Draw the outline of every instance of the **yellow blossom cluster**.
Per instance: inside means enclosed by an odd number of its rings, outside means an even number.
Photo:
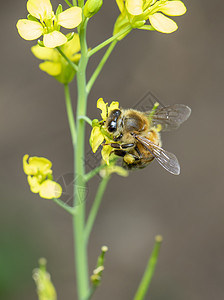
[[[82,19],[82,9],[76,6],[69,8],[62,12],[62,7],[60,4],[55,15],[50,0],[28,0],[27,5],[27,9],[29,14],[27,19],[20,19],[17,23],[17,28],[20,36],[26,40],[35,40],[43,35],[43,46],[50,48],[54,48],[62,45],[66,43],[68,39],[60,30],[60,26],[68,29],[72,29],[77,27],[81,23]]]

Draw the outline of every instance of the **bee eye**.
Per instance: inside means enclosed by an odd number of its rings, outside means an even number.
[[[113,111],[113,115],[118,118],[120,116],[121,112],[121,111],[117,109]]]
[[[113,132],[116,131],[117,126],[117,122],[113,121],[111,121],[108,126],[108,130],[109,132]]]

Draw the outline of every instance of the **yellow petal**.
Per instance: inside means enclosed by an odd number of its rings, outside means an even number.
[[[132,15],[139,15],[143,13],[143,0],[126,0],[126,8],[129,14],[130,13]]]
[[[99,98],[97,102],[97,108],[101,109],[102,113],[101,114],[102,119],[105,120],[106,120],[108,111],[107,110],[107,102],[106,104],[103,100],[103,98]]]
[[[110,112],[111,111],[115,109],[118,109],[119,107],[119,102],[113,101],[110,105],[108,109],[108,115]]]
[[[30,167],[28,163],[27,162],[29,155],[27,154],[23,156],[23,168],[24,172],[26,175],[33,174],[32,171],[31,169],[30,171]]]
[[[52,14],[52,6],[50,1],[48,0],[28,0],[27,5],[27,9],[30,14],[35,17],[39,19],[43,20],[47,18],[51,18]]]
[[[149,16],[149,20],[152,26],[158,31],[164,33],[171,33],[177,30],[178,26],[177,25],[174,21],[160,13],[156,13],[154,14]]]
[[[74,35],[72,39],[62,46],[62,50],[66,56],[72,60],[73,60],[75,54],[80,51],[80,44],[79,35],[76,33],[74,33]]]
[[[79,59],[80,61],[81,55],[82,54],[75,54],[71,59],[73,62],[78,63]]]
[[[40,64],[39,65],[39,66],[41,70],[46,72],[47,73],[52,76],[56,76],[60,74],[62,69],[62,67],[61,63],[57,62],[54,62],[46,61]]]
[[[92,129],[92,130],[90,138],[90,144],[92,148],[92,151],[95,153],[100,145],[101,145],[104,140],[104,137],[102,133],[101,132],[100,127],[96,126]]]
[[[61,186],[57,183],[53,181],[49,180],[47,180],[43,182],[40,187],[40,191],[39,193],[40,197],[47,199],[57,198],[61,198],[60,197],[62,193],[62,189]]]
[[[27,155],[24,155],[23,160],[23,165],[24,173],[28,175],[36,175],[39,169],[38,166],[42,166],[42,162],[41,160],[39,165],[38,160],[33,160],[33,162],[31,157],[29,160],[29,162],[27,162],[29,155],[25,154]],[[36,157],[34,157],[34,159],[39,159]]]
[[[38,58],[44,60],[49,60],[54,61],[58,59],[59,55],[58,51],[56,49],[52,49],[44,47],[38,46],[40,45],[36,45],[32,47],[31,46],[31,50],[34,55]]]
[[[44,34],[43,42],[45,47],[52,48],[54,48],[62,45],[66,43],[67,41],[67,37],[65,35],[58,31],[53,31],[53,32],[46,34]]]
[[[38,22],[25,19],[19,19],[16,25],[18,30],[18,32],[23,39],[28,40],[33,40],[39,38],[43,33],[43,26]]]
[[[165,3],[159,11],[160,11],[166,14],[166,15],[173,16],[179,16],[185,14],[187,9],[182,1],[169,1]]]
[[[82,19],[82,9],[79,7],[71,7],[58,15],[58,24],[65,28],[71,29],[76,27],[81,23]]]
[[[35,175],[39,172],[44,175],[52,174],[52,169],[51,171],[52,164],[48,159],[41,157],[30,157],[28,162],[27,162],[29,155],[25,154],[23,158],[23,167],[25,174],[30,175]]]
[[[49,160],[43,157],[30,157],[29,160],[29,166],[34,168],[43,175],[53,174],[52,173],[52,169],[51,171],[52,164]]]
[[[32,176],[28,175],[27,179],[30,186],[30,190],[34,193],[39,193],[40,189],[40,185],[37,177],[36,176]]]
[[[103,148],[101,152],[102,157],[104,161],[105,161],[107,165],[109,165],[109,161],[110,155],[113,150],[113,149],[110,145],[107,145],[103,146]]]
[[[121,13],[123,12],[124,8],[124,1],[122,0],[116,0],[118,7]]]

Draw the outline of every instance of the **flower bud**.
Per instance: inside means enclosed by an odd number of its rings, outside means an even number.
[[[87,0],[87,1],[84,8],[84,16],[88,18],[90,18],[97,13],[100,9],[103,3],[103,0]]]

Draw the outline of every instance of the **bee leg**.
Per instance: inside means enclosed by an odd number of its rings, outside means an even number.
[[[134,145],[134,143],[130,143],[128,144],[121,144],[121,149],[125,149],[132,148]]]
[[[127,152],[123,150],[114,150],[113,153],[118,156],[123,157],[125,156]]]
[[[138,155],[138,159],[142,158],[142,154],[139,149],[137,145],[136,145],[135,149]]]
[[[111,143],[109,144],[112,148],[124,150],[125,149],[132,148],[134,145],[134,143],[121,144],[115,143]]]
[[[121,145],[117,143],[110,143],[106,145],[109,145],[113,148],[117,149],[121,149]]]

